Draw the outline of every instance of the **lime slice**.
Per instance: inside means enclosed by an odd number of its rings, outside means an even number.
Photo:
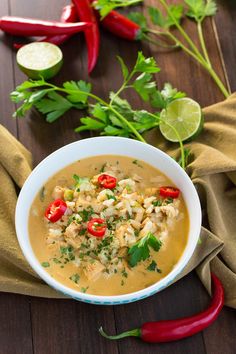
[[[160,115],[161,120],[160,126],[160,130],[163,136],[169,141],[174,142],[178,142],[178,139],[174,130],[171,126],[175,128],[179,135],[182,141],[192,139],[198,135],[202,131],[204,121],[200,105],[195,101],[191,99],[186,97],[187,98],[181,98],[173,101],[168,105],[166,109],[163,109]]]
[[[51,78],[57,74],[61,67],[63,63],[63,56],[61,51],[59,47],[53,44],[45,42],[34,42],[23,46],[23,47],[18,50],[16,58],[19,68],[29,77],[33,79],[39,79],[41,75],[45,79]]]

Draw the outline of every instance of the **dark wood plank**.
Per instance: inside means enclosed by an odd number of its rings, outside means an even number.
[[[14,76],[12,58],[13,55],[12,50],[12,37],[6,36],[0,30],[0,66],[1,70],[0,89],[1,94],[0,97],[0,103],[1,111],[0,122],[12,132],[17,137],[17,130],[16,121],[11,118],[12,114],[14,111],[14,104],[11,103],[9,99],[9,94],[13,91],[14,87]],[[9,6],[7,0],[1,0],[0,5],[0,16],[9,15]]]
[[[173,319],[194,314],[202,309],[202,298],[204,298],[205,305],[206,307],[207,299],[200,283],[195,274],[192,273],[180,281],[161,292],[145,300],[127,305],[115,307],[115,313],[117,332],[121,332],[130,329],[139,327],[142,323],[167,319]],[[201,332],[193,337],[182,340],[174,343],[154,344],[148,344],[134,338],[130,339],[125,339],[119,342],[119,348],[121,353],[153,354],[151,353],[165,354],[170,353],[174,350],[175,354],[196,354],[205,353],[205,348]]]
[[[149,345],[135,339],[127,339],[118,343],[107,341],[98,334],[97,329],[101,324],[110,333],[122,331],[139,325],[146,321],[179,317],[196,313],[207,306],[209,299],[195,274],[191,274],[164,291],[146,300],[128,305],[115,307],[115,315],[112,307],[99,307],[68,300],[52,300],[31,298],[32,335],[34,354],[87,353],[131,354],[168,353],[174,352],[183,354],[187,353],[231,354],[236,346],[235,331],[235,312],[225,309],[217,322],[204,333],[182,341],[160,345]],[[157,58],[162,70],[157,77],[160,85],[168,81],[198,101],[203,106],[220,101],[223,97],[210,78],[203,70],[181,51],[166,53],[140,43],[127,43],[126,41],[114,39],[110,34],[103,32],[99,62],[90,80],[93,84],[95,92],[104,99],[110,90],[118,88],[121,82],[121,76],[115,56],[120,54],[131,67],[136,59],[137,50],[141,49]],[[91,135],[87,133],[80,135],[74,133],[72,129],[79,125],[80,112],[71,112],[59,121],[51,125],[45,122],[41,116],[34,111],[27,115],[27,119],[18,121],[19,138],[34,154],[35,165],[54,150],[66,144]],[[5,320],[4,329],[0,335],[0,352],[9,353],[18,353],[16,348],[20,348],[17,331],[27,340],[24,344],[26,350],[20,350],[24,353],[32,352],[28,298],[15,295],[0,294],[0,309],[2,309],[2,324]],[[0,67],[1,73],[0,92],[1,122],[15,134],[17,133],[15,121],[9,118],[14,108],[7,97],[15,85],[21,83],[26,77],[16,68],[15,57],[11,50],[12,37],[5,37],[0,43]],[[82,36],[78,34],[62,47],[65,59],[65,63],[62,70],[55,80],[59,84],[66,80],[88,79],[86,67],[86,48]],[[1,0],[0,11],[3,16],[9,11],[14,15],[53,19],[60,18],[60,8],[65,5],[66,1],[11,0],[9,9],[6,0]],[[207,21],[205,25],[207,45],[215,67],[224,80],[223,69],[211,23]],[[221,5],[217,19],[218,26],[227,25],[226,20],[231,16],[228,9],[232,10],[233,2],[227,1],[225,6]],[[226,57],[228,43],[227,29],[221,35],[222,47]],[[227,63],[227,69],[232,67],[235,46],[231,42],[233,48]],[[126,95],[135,106],[140,106],[141,102],[138,97]],[[196,36],[196,27],[189,22],[186,26],[193,36]],[[231,85],[235,85],[233,68],[230,72]],[[11,332],[17,336],[17,340],[13,344]],[[145,3],[156,5],[156,1],[150,0]],[[22,321],[26,319],[27,327]],[[231,34],[235,30],[230,27]]]
[[[30,306],[30,299],[29,297],[12,294],[0,293],[0,321],[1,325],[0,336],[0,352],[6,354],[19,354],[19,352],[26,354],[33,354],[32,335],[31,329]]]
[[[98,332],[98,328],[104,323],[111,331],[115,330],[113,314],[113,307],[94,306],[85,304],[71,300],[60,300],[32,299],[31,307],[32,315],[33,340],[34,344],[34,354],[72,354],[76,353],[80,354],[101,353],[118,354],[117,343],[107,341],[104,343],[103,339]]]
[[[218,3],[219,10],[216,16],[216,21],[215,19],[216,24],[217,32],[226,68],[226,72],[227,71],[232,92],[236,91],[236,82],[235,69],[236,47],[235,42],[236,44],[236,29],[235,25],[236,7],[236,2],[233,0],[219,0]]]

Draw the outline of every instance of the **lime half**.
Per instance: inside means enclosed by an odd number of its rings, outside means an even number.
[[[160,125],[160,130],[163,136],[169,141],[174,142],[179,142],[175,132],[173,128],[177,131],[182,141],[192,139],[198,135],[202,131],[204,121],[200,105],[195,101],[191,99],[186,97],[187,98],[181,98],[173,101],[164,109],[162,111],[160,115],[161,120]]]
[[[61,51],[59,47],[53,44],[45,42],[34,42],[23,46],[23,47],[18,50],[16,58],[19,68],[29,77],[33,79],[39,79],[41,75],[43,78],[47,79],[51,78],[57,74],[61,67],[63,63],[63,56]]]

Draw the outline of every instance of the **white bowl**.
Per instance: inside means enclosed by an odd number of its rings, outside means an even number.
[[[15,219],[17,236],[21,248],[27,260],[36,273],[50,286],[68,296],[80,301],[96,304],[109,305],[122,304],[136,301],[152,295],[160,291],[170,285],[187,264],[191,257],[197,244],[200,232],[201,222],[201,209],[199,199],[193,183],[184,171],[173,159],[163,152],[156,148],[148,144],[126,138],[110,137],[97,137],[83,140],[72,143],[61,148],[50,155],[46,158],[35,168],[26,181],[21,191],[17,202]],[[122,155],[145,161],[158,169],[171,179],[174,183],[181,191],[188,210],[190,222],[190,226],[187,245],[180,259],[172,271],[166,276],[156,283],[144,289],[129,294],[113,296],[100,296],[83,293],[67,287],[51,277],[43,268],[40,264],[34,253],[30,243],[28,228],[28,222],[30,207],[36,195],[44,183],[53,175],[58,171],[77,160],[93,156],[104,155]]]

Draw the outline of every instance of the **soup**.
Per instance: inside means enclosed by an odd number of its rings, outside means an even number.
[[[189,220],[187,210],[181,193],[166,176],[152,166],[145,163],[128,157],[104,155],[88,158],[75,162],[61,170],[51,178],[47,182],[38,193],[30,209],[29,222],[30,241],[34,252],[42,266],[55,279],[64,285],[78,291],[96,295],[115,295],[131,293],[148,287],[167,275],[173,269],[180,258],[187,243],[189,227]]]

